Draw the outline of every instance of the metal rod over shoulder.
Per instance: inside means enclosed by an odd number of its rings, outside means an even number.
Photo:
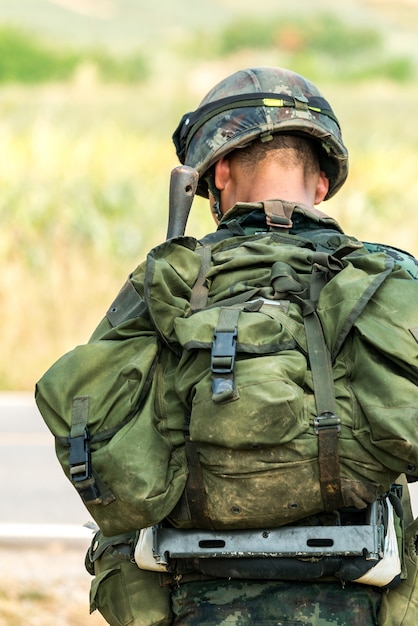
[[[185,228],[197,187],[199,178],[198,170],[186,165],[182,165],[174,168],[171,173],[169,196],[169,217],[167,233],[167,239],[184,235]]]

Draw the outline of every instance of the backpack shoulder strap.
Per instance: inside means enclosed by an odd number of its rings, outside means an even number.
[[[209,242],[205,243],[195,249],[201,258],[201,266],[199,274],[191,292],[190,301],[191,313],[192,313],[205,308],[207,304],[209,289],[206,281],[206,277],[211,265],[211,255],[212,247]]]

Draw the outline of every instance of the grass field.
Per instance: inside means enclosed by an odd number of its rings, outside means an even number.
[[[147,250],[165,237],[169,174],[176,161],[169,137],[180,116],[180,109],[158,101],[154,89],[113,87],[97,85],[91,90],[73,85],[41,87],[29,90],[16,88],[0,92],[0,203],[3,227],[0,251],[3,268],[0,285],[5,331],[3,337],[0,385],[3,389],[31,389],[36,379],[53,360],[76,344],[86,340],[127,275],[144,256]],[[382,241],[417,253],[415,199],[418,193],[417,162],[418,128],[412,122],[418,103],[418,88],[385,84],[368,84],[350,93],[333,85],[323,87],[341,119],[351,156],[351,172],[345,188],[322,208],[338,218],[346,230],[362,238]],[[213,227],[205,203],[199,200],[193,208],[189,231],[201,236]],[[197,97],[190,92],[190,103],[193,107]]]
[[[0,584],[0,626],[105,626],[106,622],[98,611],[89,615],[89,592],[91,577],[84,568],[85,549],[80,546],[54,542],[32,546],[0,545],[0,555],[2,566],[2,578]]]
[[[147,80],[137,84],[103,83],[92,64],[82,64],[69,82],[27,86],[10,84],[0,87],[0,211],[3,228],[0,237],[0,257],[3,269],[0,278],[0,293],[4,325],[0,371],[0,390],[31,390],[43,371],[59,356],[77,344],[86,341],[129,272],[143,259],[148,249],[164,239],[166,230],[169,174],[177,162],[170,137],[184,111],[194,109],[202,97],[216,81],[239,68],[251,65],[285,65],[289,61],[310,70],[338,115],[351,157],[350,179],[338,196],[321,207],[338,218],[345,229],[361,238],[383,241],[418,254],[415,211],[418,132],[415,119],[418,102],[418,89],[414,77],[399,82],[383,74],[356,81],[345,81],[343,69],[352,71],[356,54],[338,57],[320,51],[310,55],[302,47],[297,55],[287,39],[287,47],[242,47],[217,57],[198,47],[192,37],[187,53],[170,39],[166,46],[148,49],[152,70]],[[194,204],[188,230],[199,237],[213,228],[207,205],[199,199]],[[362,54],[369,65],[374,59],[382,64],[382,57],[365,49]],[[321,45],[335,46],[321,30]],[[223,6],[232,16],[236,10],[232,0]],[[228,35],[220,33],[217,45],[224,45]],[[0,1],[0,17],[9,6]],[[356,34],[351,25],[347,37]],[[298,46],[308,43],[299,37]]]

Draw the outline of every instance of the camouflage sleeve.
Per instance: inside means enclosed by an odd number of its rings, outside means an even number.
[[[394,247],[377,243],[363,242],[364,247],[370,252],[382,252],[393,257],[414,279],[418,279],[418,260],[413,257],[410,253]]]

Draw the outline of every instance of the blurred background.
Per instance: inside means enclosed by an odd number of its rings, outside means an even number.
[[[337,217],[348,232],[366,240],[380,240],[418,254],[415,207],[418,192],[418,105],[418,2],[414,0],[352,0],[346,2],[294,0],[290,3],[264,0],[262,12],[249,0],[190,1],[146,0],[0,0],[0,256],[2,268],[0,280],[3,326],[0,389],[32,391],[36,380],[55,359],[78,343],[85,342],[130,271],[142,260],[147,250],[165,237],[169,173],[177,161],[170,137],[183,113],[195,108],[213,83],[239,68],[257,64],[285,66],[304,74],[319,86],[339,117],[350,154],[351,170],[346,186],[322,208]],[[196,201],[188,231],[201,236],[214,226],[205,202]]]
[[[86,540],[70,529],[86,520],[86,513],[55,460],[51,439],[33,405],[33,386],[50,364],[75,345],[86,342],[127,276],[151,248],[166,237],[169,172],[178,163],[170,137],[184,112],[193,110],[214,83],[240,68],[255,65],[279,65],[303,74],[316,83],[336,111],[350,155],[350,175],[343,189],[321,208],[336,217],[347,232],[365,240],[385,242],[418,255],[416,200],[418,196],[418,0],[321,0],[263,1],[262,6],[249,0],[153,0],[0,0],[0,261],[0,294],[3,325],[0,370],[0,487],[4,504],[0,514],[0,527],[11,525],[14,529],[0,551],[0,573],[9,586],[0,585],[0,626],[76,626],[105,623],[97,614],[88,618],[88,579],[82,564]],[[214,228],[206,202],[196,198],[187,231],[200,237]],[[30,522],[44,526],[53,520],[48,543],[18,532],[19,524]],[[54,540],[53,531],[68,526]],[[55,579],[53,592],[44,585]],[[25,551],[15,557],[19,545]]]

